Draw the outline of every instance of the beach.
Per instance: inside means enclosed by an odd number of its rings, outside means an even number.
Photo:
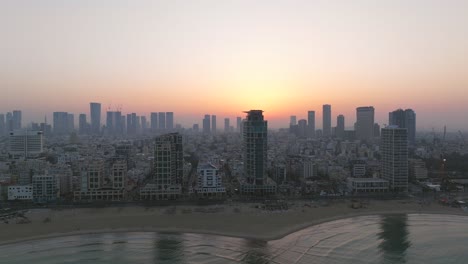
[[[335,200],[324,202],[299,201],[289,202],[288,210],[267,210],[260,208],[262,204],[246,203],[229,203],[220,205],[200,206],[176,206],[154,207],[133,206],[119,207],[66,209],[61,210],[43,209],[28,210],[25,214],[30,223],[17,224],[18,219],[11,219],[8,224],[0,222],[0,245],[28,240],[67,235],[110,232],[139,232],[144,231],[186,233],[200,233],[265,240],[274,240],[309,226],[329,221],[356,216],[394,214],[439,214],[468,215],[464,210],[441,205],[435,202],[422,204],[414,200],[391,200],[387,201],[371,200],[359,203],[359,208],[352,208],[352,202],[348,200]]]

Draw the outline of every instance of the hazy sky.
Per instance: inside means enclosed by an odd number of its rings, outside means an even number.
[[[220,0],[204,1],[124,1],[2,0],[0,4],[0,113],[22,108],[25,121],[30,121],[58,111],[89,114],[89,101],[101,102],[104,109],[121,107],[123,113],[132,112],[147,114],[153,111],[175,111],[177,120],[188,126],[195,122],[201,123],[204,113],[215,113],[220,118],[240,116],[243,110],[263,109],[271,127],[287,126],[290,114],[305,119],[307,110],[317,110],[317,128],[321,127],[321,105],[327,103],[332,105],[333,126],[338,114],[345,114],[347,126],[353,126],[356,106],[374,105],[377,122],[387,124],[389,111],[399,108],[412,108],[416,111],[418,126],[429,129],[447,124],[449,129],[468,129],[468,0],[446,0],[330,1],[285,1],[224,1]]]

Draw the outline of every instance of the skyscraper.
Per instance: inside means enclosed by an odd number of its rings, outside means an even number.
[[[244,166],[247,182],[256,185],[262,185],[266,182],[267,160],[267,123],[264,119],[262,110],[252,110],[247,112],[247,117],[243,123],[243,136],[244,158]]]
[[[153,181],[156,185],[158,190],[160,190],[160,199],[168,199],[172,196],[180,194],[183,175],[183,153],[182,136],[177,133],[170,133],[172,134],[167,134],[156,137],[154,153],[154,170]]]
[[[381,130],[381,146],[382,178],[389,181],[389,185],[392,190],[398,192],[406,192],[408,189],[408,147],[407,128],[399,128],[396,126],[389,126]]]
[[[406,128],[408,131],[408,140],[411,146],[415,144],[416,124],[416,116],[415,112],[411,109],[401,110],[403,109],[399,109],[389,113],[389,125],[395,125],[401,128]]]
[[[307,137],[307,120],[303,119],[301,119],[298,121],[297,130],[297,136],[301,138],[303,138]]]
[[[330,137],[331,135],[331,105],[326,104],[324,105],[323,106],[323,127],[322,131],[323,137]]]
[[[224,121],[224,132],[226,133],[230,132],[230,120],[229,118],[225,118]]]
[[[13,126],[14,128],[13,122],[14,124],[13,120],[13,116],[11,112],[7,112],[6,116],[5,123],[6,132],[8,133],[12,131],[13,131]]]
[[[108,135],[115,135],[122,134],[123,132],[122,117],[121,112],[117,111],[109,111],[107,112],[106,121],[106,131]]]
[[[150,116],[151,126],[151,130],[156,131],[158,128],[158,113],[154,112],[152,112]]]
[[[166,112],[166,129],[171,130],[175,129],[174,128],[174,113],[172,112]]]
[[[373,140],[374,136],[374,107],[370,106],[366,107],[358,107],[356,110],[357,121],[356,122],[356,135],[357,139],[362,140]]]
[[[237,122],[236,127],[237,132],[239,132],[239,134],[242,130],[241,125],[242,127],[242,118],[240,117],[236,117],[236,124]]]
[[[13,113],[13,130],[21,129],[22,125],[22,112],[19,110],[14,110]]]
[[[216,133],[217,128],[216,115],[212,115],[211,118],[211,131],[212,133]]]
[[[70,132],[74,131],[75,127],[74,122],[74,114],[70,113],[68,113],[67,125],[68,127],[68,132]]]
[[[79,133],[82,134],[87,134],[87,125],[86,114],[80,114],[79,117]]]
[[[335,132],[336,136],[337,137],[343,139],[344,139],[345,123],[345,119],[344,115],[338,115],[337,118],[337,124]]]
[[[297,117],[295,115],[291,115],[293,116],[290,116],[290,126],[294,126],[297,125]]]
[[[0,136],[1,136],[5,135],[6,131],[5,115],[4,114],[0,114]]]
[[[147,121],[146,116],[141,116],[140,119],[141,125],[141,129],[143,133],[147,130]]]
[[[69,122],[68,120],[69,116],[67,112],[54,112],[53,115],[53,130],[54,134],[59,135],[63,135],[69,133]]]
[[[211,132],[210,125],[210,120],[211,116],[207,114],[204,117],[202,127],[203,125],[203,133],[208,134]]]
[[[315,136],[315,111],[308,111],[308,121],[307,119],[308,125],[308,137],[310,138],[314,138]]]
[[[90,104],[90,108],[91,128],[91,133],[95,135],[97,135],[100,133],[101,121],[101,104],[99,103],[91,102]]]
[[[165,130],[166,128],[166,113],[164,112],[159,112],[158,117],[158,122],[159,126],[158,126],[160,130]]]

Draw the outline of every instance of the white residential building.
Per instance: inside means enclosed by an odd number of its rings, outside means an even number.
[[[43,152],[43,135],[42,131],[17,130],[9,133],[9,152],[13,157],[17,158],[21,157],[26,158],[38,156],[39,154]]]
[[[32,200],[33,198],[33,189],[31,185],[15,185],[13,186],[8,186],[8,199],[9,201],[16,200]]]
[[[220,174],[218,168],[213,165],[208,163],[199,165],[197,170],[198,174],[198,178],[196,187],[191,191],[194,193],[205,195],[216,195],[225,194],[226,191],[222,183],[222,178]]]

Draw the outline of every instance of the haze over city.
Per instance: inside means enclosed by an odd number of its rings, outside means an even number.
[[[320,112],[322,104],[332,104],[332,116],[345,114],[349,126],[355,122],[355,107],[370,105],[376,108],[376,123],[387,124],[388,112],[400,108],[413,108],[418,114],[418,128],[430,130],[434,127],[440,131],[445,124],[450,130],[467,129],[466,114],[468,110],[465,96],[468,77],[468,2],[464,1],[352,1],[237,1],[233,3],[225,1],[101,1],[81,1],[72,3],[60,1],[3,1],[0,5],[0,33],[3,39],[0,54],[0,86],[2,90],[0,113],[21,108],[24,122],[41,121],[46,114],[51,120],[53,111],[68,111],[76,114],[89,112],[89,101],[101,102],[104,109],[121,107],[124,113],[136,112],[142,115],[155,111],[173,111],[184,127],[199,122],[206,112],[232,118],[249,109],[263,109],[272,128],[287,127],[290,114],[305,118],[308,109]]]

